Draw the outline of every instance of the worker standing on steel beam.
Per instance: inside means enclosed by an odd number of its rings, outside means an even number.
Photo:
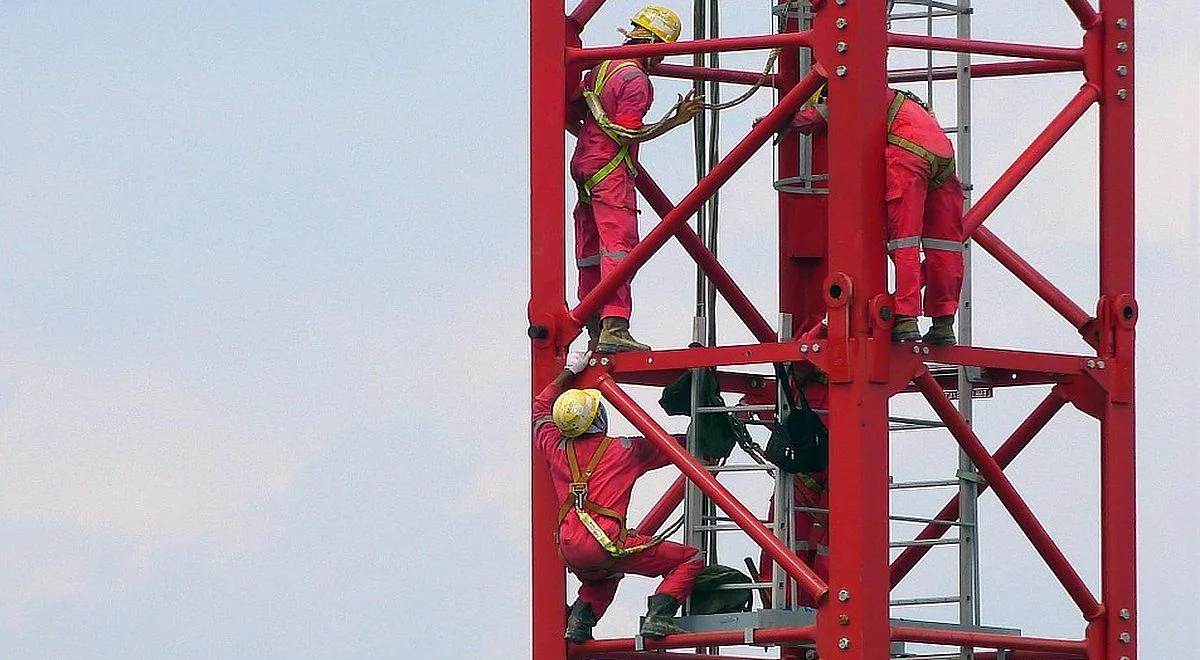
[[[964,193],[956,172],[953,146],[935,117],[915,95],[888,88],[887,93],[885,163],[888,251],[895,268],[895,320],[891,337],[896,341],[922,341],[939,345],[955,345],[954,320],[964,276],[963,245]],[[807,135],[826,130],[827,109],[823,89],[793,119],[790,126]],[[932,321],[932,328],[922,337],[916,318],[923,311]],[[925,257],[923,263],[920,254],[923,249]]]
[[[535,399],[533,407],[533,438],[547,462],[555,492],[562,502],[556,539],[563,561],[582,583],[569,615],[564,638],[577,643],[592,639],[592,630],[614,598],[619,583],[626,573],[665,578],[648,602],[648,610],[640,629],[641,636],[659,637],[683,631],[671,620],[681,603],[690,595],[697,576],[705,565],[697,548],[664,540],[674,529],[650,537],[625,528],[625,519],[635,481],[645,473],[671,463],[647,438],[613,438],[607,435],[607,415],[598,390],[562,389],[570,378],[587,367],[590,353],[569,354],[565,369]]]
[[[690,121],[702,108],[702,99],[691,93],[681,98],[662,120],[649,126],[642,123],[653,101],[653,88],[646,70],[663,59],[659,58],[605,60],[585,75],[571,103],[569,126],[579,136],[569,169],[578,189],[578,201],[574,211],[576,265],[579,271],[577,292],[581,300],[638,244],[637,205],[634,177],[637,173],[638,145]],[[588,349],[606,352],[649,350],[649,346],[635,340],[628,331],[632,305],[630,284],[625,282],[586,324],[589,334]],[[675,11],[651,4],[636,13],[631,19],[632,29],[625,32],[625,44],[676,42],[681,32],[681,22]]]

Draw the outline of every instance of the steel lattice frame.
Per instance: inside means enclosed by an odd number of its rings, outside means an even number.
[[[761,344],[620,354],[584,372],[578,382],[599,388],[612,406],[671,457],[671,461],[821,604],[816,626],[755,631],[755,643],[815,641],[822,658],[887,658],[890,640],[1008,649],[1007,658],[1136,659],[1134,419],[1134,328],[1138,315],[1134,292],[1133,1],[1101,0],[1098,12],[1085,0],[1065,0],[1085,31],[1079,47],[1056,47],[887,33],[884,0],[817,1],[813,30],[649,45],[584,48],[578,36],[604,0],[585,0],[567,17],[561,0],[531,1],[531,198],[531,292],[532,382],[535,393],[561,368],[564,353],[587,317],[672,237],[677,238]],[[972,66],[971,78],[1080,70],[1086,81],[1077,94],[974,205],[965,220],[970,237],[1075,327],[1094,352],[1072,355],[973,347],[924,347],[890,342],[883,211],[884,89],[888,46],[1006,56],[1016,61]],[[779,103],[675,206],[646,173],[638,177],[638,189],[662,220],[600,285],[573,309],[566,305],[565,95],[582,69],[604,58],[762,49],[783,47],[779,73],[768,81],[780,91]],[[891,625],[888,594],[930,548],[912,546],[888,563],[888,398],[897,392],[915,389],[924,395],[1083,614],[1085,625],[1078,640],[923,629]],[[622,384],[664,385],[686,368],[810,360],[830,375],[831,468],[831,564],[828,584],[813,573],[623,391]],[[809,48],[830,75],[829,194],[819,202],[780,195],[781,308],[796,315],[829,312],[829,338],[812,343],[780,342],[769,324],[686,222],[700,206],[778,130],[824,80],[816,72],[800,78],[796,63],[799,48]],[[1092,104],[1099,105],[1099,296],[1093,317],[982,224]],[[1092,593],[1002,471],[1067,402],[1100,421],[1101,594]],[[562,637],[565,572],[554,545],[557,506],[542,459],[534,450],[532,477],[532,642],[534,660],[636,657],[633,639],[599,640],[567,649]],[[982,367],[1012,384],[1054,383],[1051,392],[991,456],[943,392],[954,383],[939,383],[925,362]],[[645,644],[646,650],[742,644],[744,632],[680,634]],[[827,233],[821,245],[800,245],[788,230],[789,219],[818,212],[813,203],[827,204]],[[755,80],[756,73],[663,65],[658,75],[738,83]],[[682,495],[682,482],[676,482],[640,529],[659,525]],[[780,141],[780,162],[796,163],[797,140],[792,136]],[[722,372],[723,389],[735,392],[749,381],[736,372]],[[917,539],[937,539],[950,527],[932,522]],[[959,513],[955,497],[936,518],[951,520]],[[891,73],[899,82],[912,72]]]

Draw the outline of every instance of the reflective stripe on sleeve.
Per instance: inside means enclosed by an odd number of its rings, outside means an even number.
[[[552,416],[544,416],[534,419],[532,425],[535,430],[546,424],[553,424],[554,422]]]

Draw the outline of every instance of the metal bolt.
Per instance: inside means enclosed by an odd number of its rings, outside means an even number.
[[[1131,611],[1127,608],[1123,608],[1119,610],[1119,617],[1124,620],[1129,620],[1131,617]]]
[[[1116,72],[1118,76],[1124,77],[1128,75],[1128,67],[1124,65],[1120,65],[1116,67]]]
[[[1124,41],[1121,41],[1116,44],[1116,48],[1117,52],[1124,53],[1128,51],[1128,43]]]
[[[838,618],[839,624],[844,626],[849,625],[850,619],[849,615],[841,613]]]
[[[835,26],[839,29],[845,29],[848,25],[847,19],[843,17],[839,17],[835,22]]]
[[[807,353],[810,347],[806,344],[802,344],[800,348],[800,352],[803,353]]]
[[[835,48],[838,53],[843,53],[847,52],[848,48],[847,43],[840,41],[836,44]]]
[[[1092,359],[1089,359],[1086,364],[1088,368],[1095,368],[1096,366],[1096,361]]]
[[[841,602],[847,602],[850,598],[850,593],[844,589],[839,591],[838,596],[838,600]]]
[[[1106,363],[1102,360],[1098,360],[1100,361],[1097,361],[1096,365],[1098,369],[1103,370],[1106,368]]]
[[[1128,89],[1122,88],[1117,90],[1116,95],[1118,99],[1123,100],[1127,99],[1128,95]]]
[[[1122,632],[1119,636],[1119,641],[1123,644],[1128,644],[1131,640],[1131,636],[1129,632]]]
[[[821,346],[818,344],[814,344],[812,347],[812,352],[817,353],[821,351]]]
[[[930,349],[927,347],[922,347],[922,352],[924,355],[928,355],[930,353]]]
[[[915,344],[912,348],[912,352],[915,354],[919,354],[921,349],[917,346]]]
[[[846,5],[847,1],[848,0],[836,0],[836,4],[840,6],[842,6]]]
[[[611,360],[607,357],[603,357],[600,361],[601,365],[608,365],[610,361]]]
[[[846,66],[840,64],[835,70],[837,76],[843,77],[847,74],[848,70]]]
[[[597,362],[597,358],[590,358],[588,362],[589,366],[596,366]]]
[[[850,641],[847,637],[843,637],[839,639],[838,644],[839,649],[846,650],[850,648]]]
[[[1118,18],[1115,23],[1118,28],[1123,30],[1128,27],[1128,23],[1127,19],[1123,18]]]

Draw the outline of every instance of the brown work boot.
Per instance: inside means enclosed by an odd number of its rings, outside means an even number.
[[[903,342],[919,340],[921,337],[916,318],[911,316],[897,315],[891,333],[893,342]]]
[[[922,341],[930,344],[944,346],[956,345],[956,337],[954,331],[954,315],[946,315],[934,317],[930,330],[922,337]]]
[[[588,335],[587,351],[592,352],[596,351],[599,343],[601,332],[601,323],[599,315],[594,315],[588,319],[585,325]]]
[[[651,350],[650,346],[637,341],[629,334],[629,319],[618,317],[603,317],[597,348],[598,352],[610,353]]]

